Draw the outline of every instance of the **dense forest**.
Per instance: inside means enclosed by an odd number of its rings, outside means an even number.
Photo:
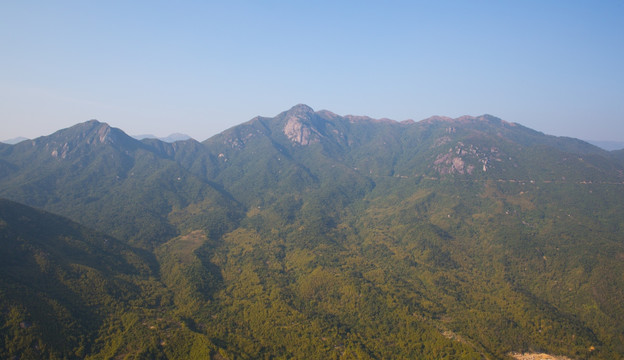
[[[608,152],[576,139],[550,136],[488,115],[455,119],[436,117],[417,122],[400,122],[334,114],[299,105],[272,118],[258,117],[204,141],[187,140],[167,143],[155,139],[135,140],[122,131],[94,120],[46,136],[12,145],[0,144],[0,198],[0,268],[0,357],[10,359],[199,359],[397,359],[510,359],[513,352],[540,352],[576,359],[624,359],[624,165],[621,151]]]

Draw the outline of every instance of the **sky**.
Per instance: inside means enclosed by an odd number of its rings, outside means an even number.
[[[592,140],[624,141],[624,1],[537,1],[475,0],[453,1],[271,1],[119,1],[115,0],[43,1],[1,1],[0,6],[0,141],[20,136],[34,138],[95,118],[131,135],[185,133],[200,141],[259,115],[271,117],[300,103],[342,115],[365,115],[376,118],[421,120],[434,115],[453,116],[490,114],[550,134]]]

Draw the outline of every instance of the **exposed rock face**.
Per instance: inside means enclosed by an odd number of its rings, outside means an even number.
[[[70,148],[68,143],[66,143],[57,149],[55,149],[51,152],[51,156],[57,158],[65,159]]]
[[[103,124],[97,128],[96,135],[94,139],[96,141],[100,140],[98,141],[101,143],[110,143],[114,142],[113,138],[109,135],[111,131],[111,127],[106,124]],[[88,140],[87,143],[91,143]]]
[[[284,134],[292,141],[301,145],[308,145],[312,143],[316,143],[320,140],[317,132],[308,125],[301,122],[301,120],[296,118],[290,118],[286,124],[284,128]]]
[[[472,174],[474,167],[473,165],[466,165],[465,161],[461,157],[457,156],[452,152],[445,154],[439,154],[434,162],[435,169],[441,174],[452,174],[456,173],[461,174],[466,174],[464,173]]]
[[[497,147],[483,148],[472,145],[465,145],[461,142],[458,142],[455,147],[449,149],[447,153],[439,154],[433,161],[433,166],[439,174],[472,174],[476,169],[481,168],[484,173],[492,166],[492,161],[501,162],[503,161],[502,157],[503,155]],[[434,147],[443,145],[450,141],[449,136],[443,136],[436,140]]]
[[[286,113],[286,123],[283,129],[284,134],[294,143],[302,145],[307,145],[319,142],[322,135],[318,130],[311,126],[310,119],[315,115],[313,109],[305,105],[297,105]]]

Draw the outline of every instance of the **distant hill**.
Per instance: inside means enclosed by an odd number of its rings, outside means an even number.
[[[24,137],[17,137],[11,139],[3,140],[2,143],[13,145],[26,140],[30,140]]]
[[[587,141],[590,143],[608,151],[619,150],[624,149],[624,142],[620,141]]]
[[[132,135],[132,137],[138,140],[149,139],[158,139],[158,137],[152,134],[142,134],[138,135]]]
[[[139,135],[133,135],[132,137],[138,140],[151,139],[158,139],[158,140],[166,142],[171,143],[178,141],[183,141],[191,139],[191,137],[185,134],[178,133],[174,133],[166,137],[160,138],[154,135],[149,134]]]
[[[139,314],[157,314],[153,332],[132,332],[121,348],[103,351],[104,341],[83,339],[84,355],[120,357],[136,342],[146,358],[329,358],[508,359],[511,352],[545,352],[570,358],[611,359],[624,357],[624,244],[621,236],[624,223],[624,162],[620,151],[610,152],[578,139],[551,136],[489,115],[450,118],[438,116],[416,122],[339,115],[300,104],[275,116],[255,118],[201,142],[190,139],[170,143],[155,139],[136,140],[122,131],[92,120],[22,144],[0,146],[0,196],[61,214],[116,239],[149,265],[148,279],[129,281],[160,300],[133,303],[132,311],[119,305],[122,322],[108,323],[111,333],[123,333],[127,319]],[[25,350],[16,336],[8,338],[7,345]],[[75,345],[59,346],[57,351],[76,352]],[[92,332],[106,338],[102,329]]]

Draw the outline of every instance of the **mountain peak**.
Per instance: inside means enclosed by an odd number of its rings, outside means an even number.
[[[310,121],[315,114],[314,110],[310,107],[304,104],[298,104],[285,113],[285,118],[286,122],[283,129],[283,133],[294,143],[302,145],[307,145],[319,142],[322,135],[310,122]]]
[[[67,130],[72,129],[76,129],[74,130],[78,132],[85,133],[95,131],[104,131],[110,127],[107,123],[99,121],[95,119],[91,119],[82,123],[79,123],[67,129]]]
[[[97,120],[90,120],[66,129],[68,135],[75,137],[78,140],[84,140],[87,144],[106,143],[111,143],[115,142],[113,133],[116,132],[108,124]]]
[[[80,153],[79,149],[103,144],[108,145],[127,147],[133,147],[136,140],[132,139],[122,131],[98,120],[90,120],[65,129],[60,130],[51,135],[42,137],[35,139],[36,143],[43,144],[49,150],[52,157],[64,159],[75,153],[78,157]]]
[[[298,116],[296,115],[309,115],[314,114],[314,110],[309,106],[304,104],[297,104],[287,111],[287,114]]]

